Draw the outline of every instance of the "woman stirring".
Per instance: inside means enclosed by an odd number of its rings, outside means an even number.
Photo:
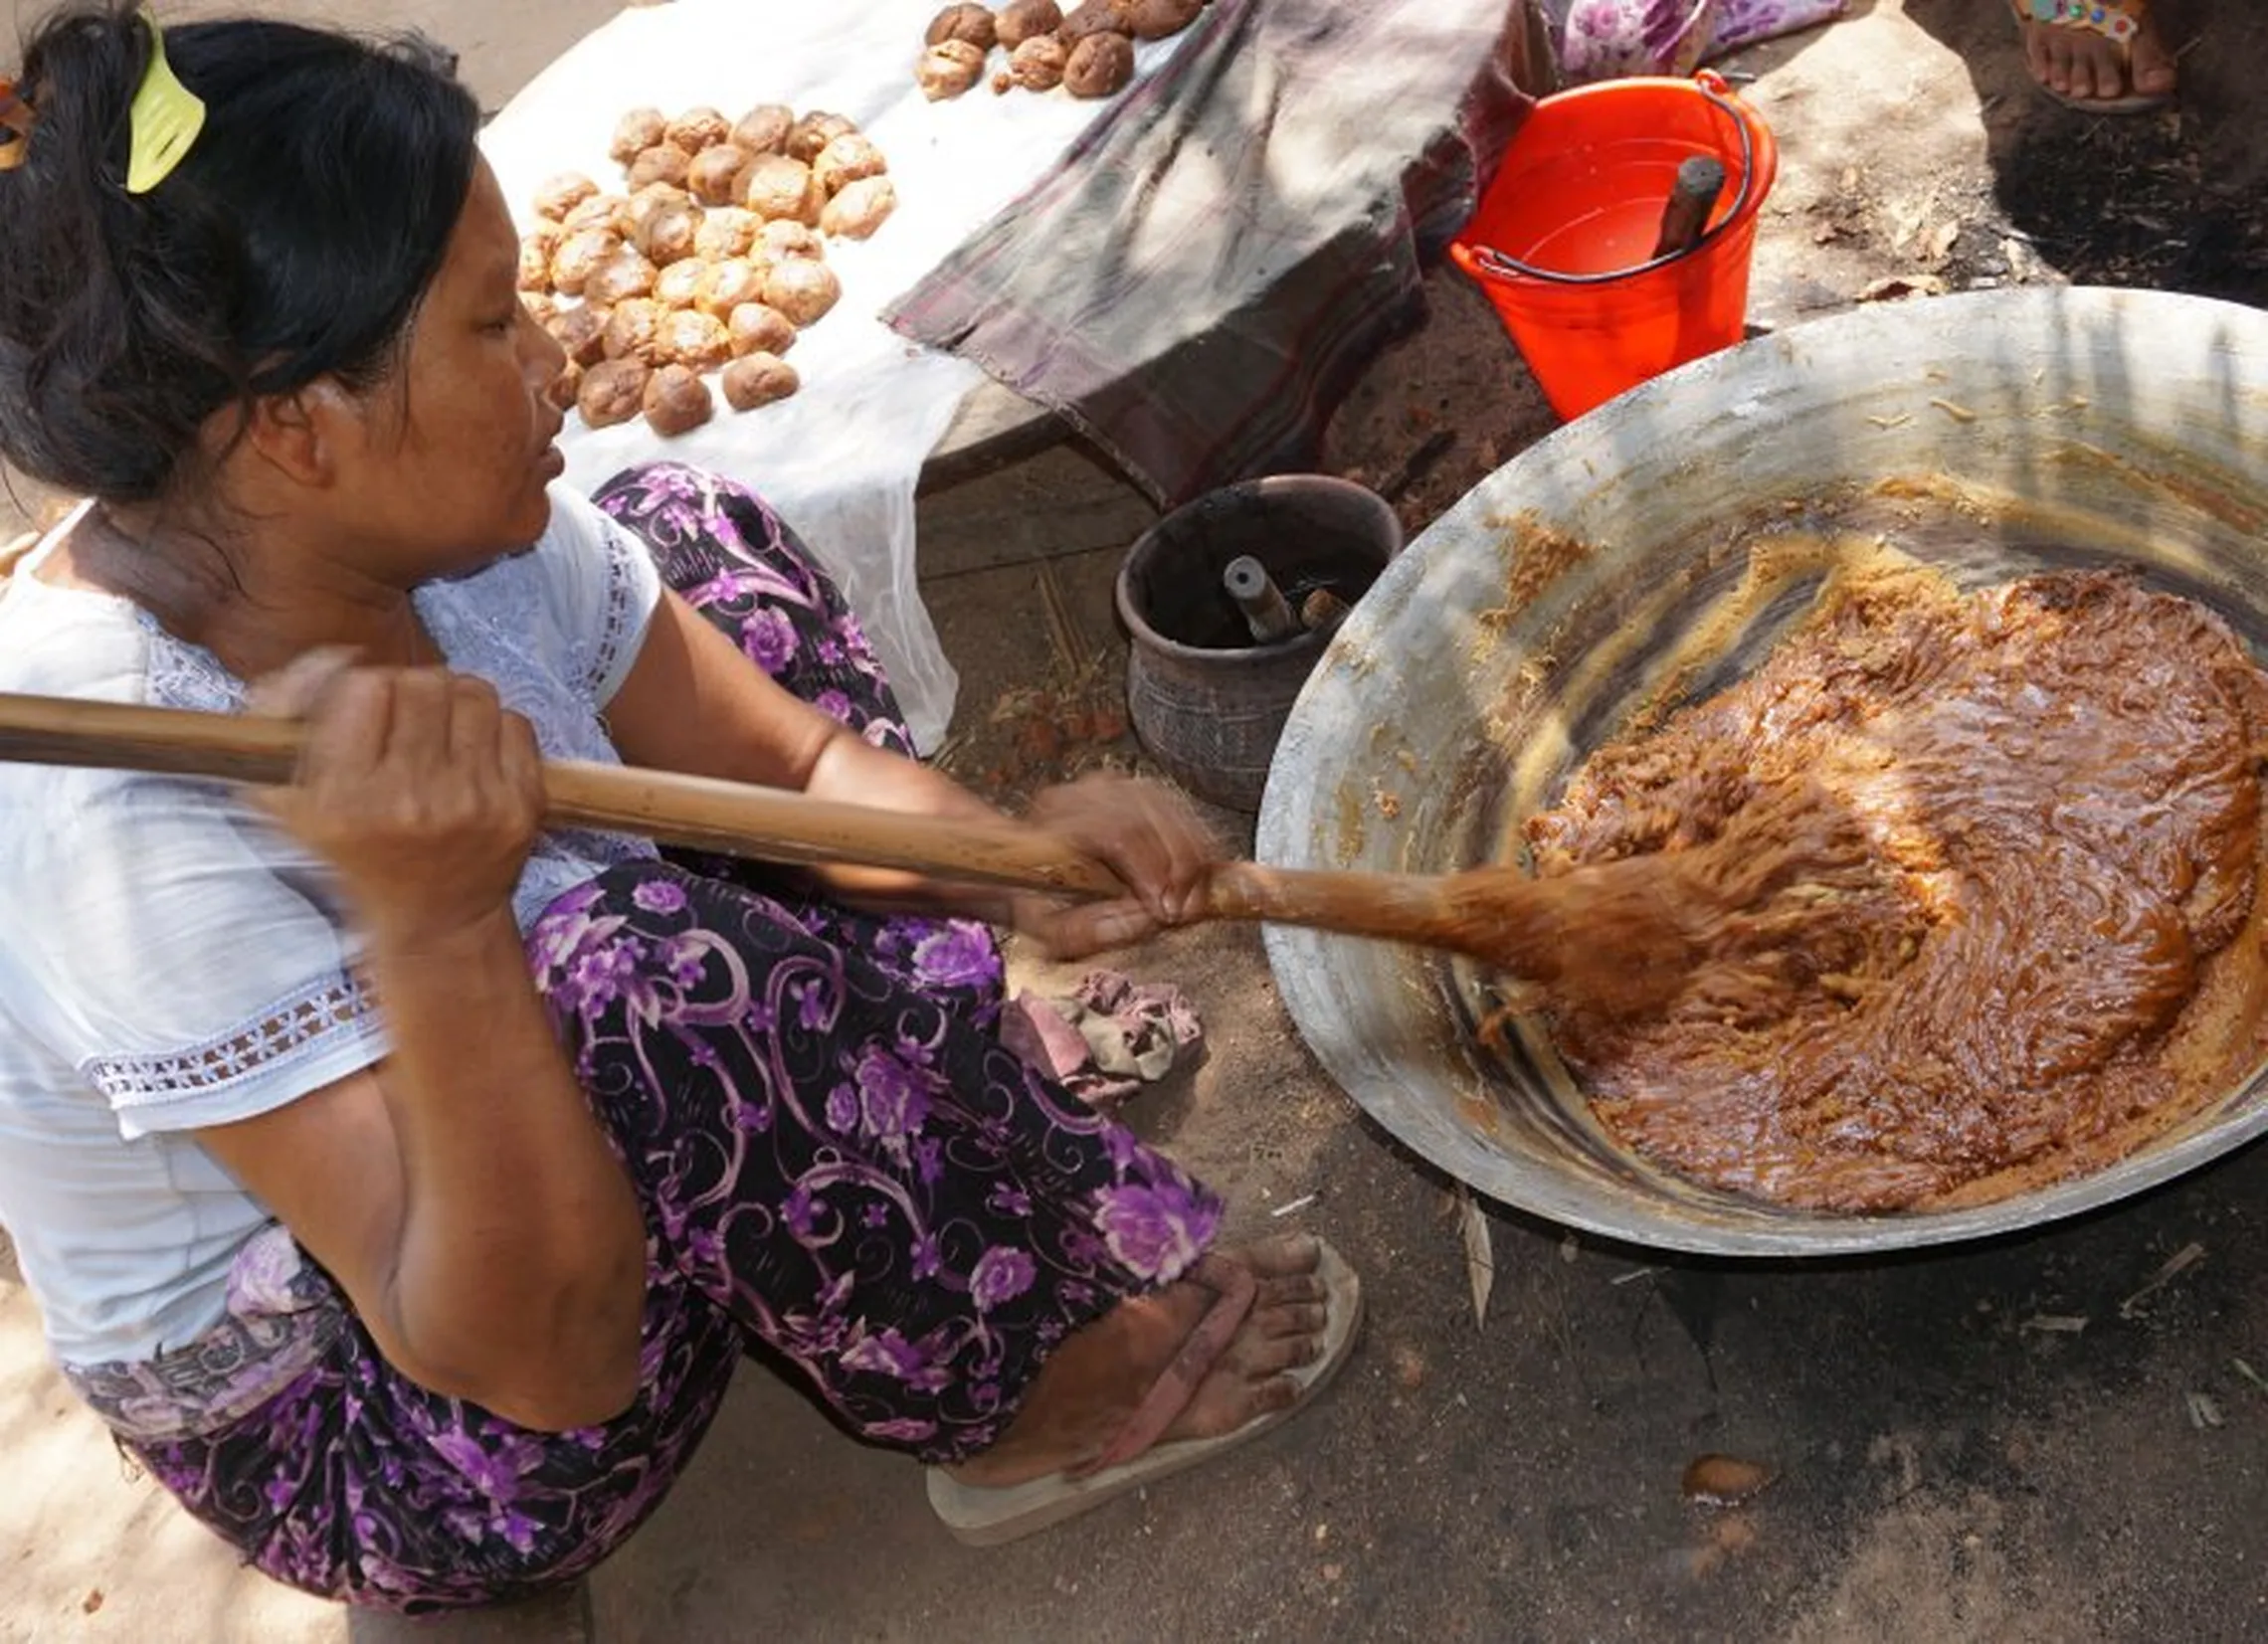
[[[278,1579],[354,1602],[413,1608],[493,1601],[573,1577],[607,1555],[666,1494],[747,1353],[792,1362],[850,1432],[932,1463],[932,1494],[969,1535],[1018,1534],[1255,1432],[1308,1396],[1345,1353],[1360,1305],[1351,1274],[1311,1238],[1217,1253],[1218,1199],[996,1043],[1001,964],[983,919],[1072,955],[1138,940],[1175,920],[1210,861],[1203,832],[1163,790],[1102,778],[1043,795],[1033,814],[1118,870],[1135,899],[1073,909],[870,872],[780,873],[664,859],[640,839],[541,831],[541,757],[612,759],[945,817],[993,813],[915,760],[859,628],[778,518],[734,483],[668,465],[625,473],[589,501],[557,487],[557,348],[517,301],[515,230],[477,146],[474,101],[426,54],[269,22],[157,28],[130,8],[75,5],[34,29],[0,135],[0,457],[89,500],[0,582],[0,689],[217,710],[303,712],[309,737],[295,785],[266,796],[151,775],[0,768],[0,1208],[68,1378],[184,1506]]]

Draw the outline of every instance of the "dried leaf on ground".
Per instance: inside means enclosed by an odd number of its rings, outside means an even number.
[[[1706,1506],[1725,1507],[1741,1505],[1757,1496],[1777,1478],[1776,1470],[1765,1464],[1723,1454],[1710,1453],[1696,1457],[1685,1469],[1681,1482],[1682,1493],[1689,1501]]]
[[[1884,276],[1872,280],[1858,292],[1856,300],[1863,303],[1892,300],[1913,296],[1934,296],[1946,294],[1948,287],[1945,280],[1934,274],[1910,274]]]
[[[2179,1274],[2203,1259],[2205,1250],[2202,1244],[2192,1240],[2167,1260],[2146,1284],[2120,1304],[2120,1316],[2130,1320],[2135,1318],[2140,1305],[2165,1287]]]
[[[1468,1189],[1460,1187],[1456,1191],[1459,1224],[1472,1300],[1476,1329],[1484,1329],[1487,1309],[1494,1282],[1492,1234],[1488,1219]]]

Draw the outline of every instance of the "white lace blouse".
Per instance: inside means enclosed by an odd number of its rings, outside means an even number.
[[[0,765],[0,1209],[59,1360],[79,1366],[145,1359],[182,1344],[221,1318],[229,1262],[270,1217],[183,1133],[271,1111],[374,1063],[386,1050],[383,1030],[353,978],[354,951],[324,871],[227,786],[151,775]],[[553,758],[616,759],[600,715],[634,662],[661,588],[647,552],[582,497],[555,487],[551,526],[533,549],[417,593],[419,613],[453,668],[486,677]],[[0,584],[0,690],[241,712],[244,688],[207,652],[171,638],[128,601],[45,584],[31,574],[46,547]],[[524,929],[548,902],[618,861],[653,853],[645,840],[561,831],[544,837],[517,885],[514,908]]]

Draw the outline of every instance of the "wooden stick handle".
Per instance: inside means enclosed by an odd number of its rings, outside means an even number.
[[[922,817],[816,799],[794,792],[656,771],[573,761],[546,761],[547,819],[554,824],[636,833],[666,844],[794,863],[834,863],[914,871],[944,879],[1086,897],[1124,896],[1126,886],[1105,866],[1054,834],[1009,822]],[[303,727],[291,721],[0,692],[0,761],[147,771],[275,786],[291,781],[301,746]]]
[[[1656,260],[1692,249],[1700,241],[1728,179],[1724,163],[1711,157],[1695,155],[1680,164],[1671,194],[1665,206],[1653,255]]]
[[[950,882],[1007,886],[1071,897],[1122,897],[1127,888],[1108,868],[1056,835],[1002,820],[921,817],[813,799],[800,793],[625,767],[551,760],[543,767],[550,823],[636,833],[663,843],[793,863],[833,863],[908,870]],[[1660,861],[1642,857],[1538,882],[1507,866],[1443,876],[1278,868],[1243,861],[1214,865],[1200,918],[1270,921],[1459,951],[1547,985],[1562,975],[1579,917],[1597,912],[1602,892],[1636,874],[1635,897],[1625,885],[1619,924],[1591,945],[1608,955],[1643,938],[1679,935],[1660,909]],[[148,771],[271,786],[292,780],[304,730],[292,721],[0,693],[0,760]],[[1618,960],[1599,998],[1630,992]],[[1653,964],[1653,979],[1681,974],[1676,964]]]
[[[1454,925],[1444,906],[1444,882],[1440,877],[1344,870],[1282,868],[1242,860],[1215,864],[1206,888],[1205,915],[1215,919],[1268,921],[1367,937],[1437,944]],[[1522,881],[1506,877],[1502,892],[1518,899]]]

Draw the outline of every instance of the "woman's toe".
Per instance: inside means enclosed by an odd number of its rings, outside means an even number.
[[[1300,1391],[1299,1383],[1289,1376],[1279,1375],[1268,1380],[1254,1384],[1249,1407],[1253,1415],[1268,1414],[1288,1410],[1296,1404]]]
[[[1244,1260],[1257,1277],[1264,1281],[1315,1274],[1321,1262],[1321,1243],[1311,1234],[1288,1234],[1261,1241],[1248,1247],[1243,1254]]]
[[[2132,70],[2136,91],[2144,94],[2157,95],[2172,94],[2177,84],[2177,65],[2152,31],[2146,31],[2137,38],[2132,50]]]
[[[1257,1289],[1255,1306],[1260,1309],[1322,1301],[1327,1298],[1327,1289],[1319,1275],[1307,1273],[1262,1280]]]
[[[2127,85],[2128,69],[2126,53],[2106,41],[2098,46],[2091,55],[2094,96],[2101,99],[2111,99],[2132,94]]]
[[[1271,1337],[1294,1336],[1319,1337],[1328,1327],[1328,1310],[1323,1304],[1302,1303],[1271,1310],[1264,1320],[1265,1333]]]
[[[2022,31],[2023,48],[2028,68],[2035,82],[2043,86],[2050,84],[2051,63],[2045,29],[2036,24],[2027,24]]]

